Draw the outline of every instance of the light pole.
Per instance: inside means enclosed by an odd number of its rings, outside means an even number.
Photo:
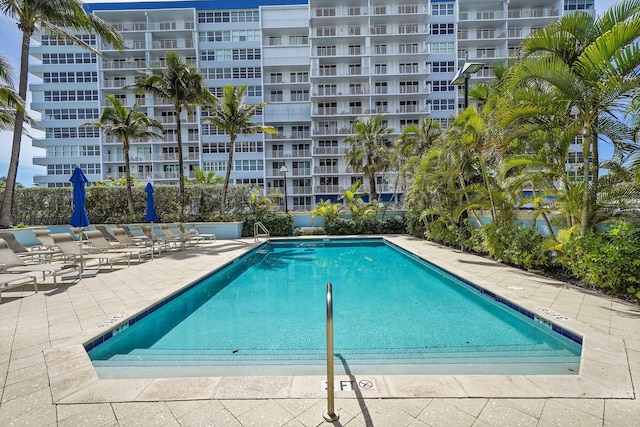
[[[464,108],[466,109],[468,106],[468,84],[470,75],[478,72],[484,65],[483,63],[475,63],[469,62],[468,63],[466,59],[465,62],[461,68],[457,71],[454,77],[451,82],[452,85],[459,85],[464,84]]]
[[[285,213],[288,213],[287,193],[287,177],[286,175],[288,171],[288,168],[283,163],[283,166],[279,169],[284,175],[284,191],[285,209]]]

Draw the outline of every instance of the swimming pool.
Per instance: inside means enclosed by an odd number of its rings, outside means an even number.
[[[206,375],[319,374],[325,368],[325,294],[327,281],[333,283],[336,367],[350,373],[369,373],[578,374],[581,338],[549,323],[505,300],[451,275],[381,239],[317,239],[271,241],[229,264],[168,299],[135,316],[118,328],[85,345],[96,369],[102,377],[161,375],[166,376]]]

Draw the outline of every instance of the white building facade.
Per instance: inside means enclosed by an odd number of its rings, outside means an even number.
[[[335,199],[361,177],[348,169],[343,158],[348,148],[344,142],[355,120],[382,115],[397,136],[404,127],[428,116],[447,126],[464,104],[463,88],[450,84],[457,70],[467,61],[485,64],[471,79],[491,80],[494,66],[518,55],[518,45],[531,31],[544,26],[565,13],[576,9],[593,11],[593,0],[422,1],[408,0],[342,0],[338,6],[334,0],[242,0],[234,1],[184,1],[87,4],[86,8],[118,29],[125,39],[125,49],[119,52],[92,34],[81,37],[101,52],[102,56],[43,35],[34,41],[30,51],[35,59],[29,70],[43,81],[31,85],[32,109],[42,113],[38,125],[46,134],[32,145],[46,149],[46,156],[34,159],[34,164],[46,166],[46,173],[33,178],[39,186],[65,186],[74,168],[80,165],[90,181],[117,179],[124,174],[123,144],[84,123],[98,120],[109,94],[118,97],[129,107],[136,103],[150,116],[164,124],[163,138],[133,142],[130,152],[131,171],[137,181],[174,184],[179,180],[176,123],[172,107],[165,101],[122,89],[148,68],[163,67],[165,53],[172,50],[201,69],[209,88],[217,96],[226,84],[248,85],[248,103],[269,102],[255,121],[278,128],[278,135],[243,135],[238,139],[231,176],[232,183],[256,185],[266,193],[286,194],[289,210],[310,211],[319,200]],[[228,154],[228,137],[200,118],[207,113],[197,109],[181,117],[186,177],[193,177],[195,167],[224,176]],[[389,201],[404,188],[394,188],[393,172],[377,177],[382,200]]]

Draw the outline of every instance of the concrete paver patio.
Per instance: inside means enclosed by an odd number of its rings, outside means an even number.
[[[80,344],[256,245],[252,239],[218,241],[205,246],[181,251],[128,268],[121,268],[73,283],[41,285],[37,295],[28,286],[3,292],[0,316],[0,426],[121,426],[130,425],[155,426],[309,426],[332,425],[322,420],[327,404],[319,385],[322,377],[232,377],[108,380],[98,378]],[[394,236],[387,239],[450,271],[584,336],[585,341],[580,376],[482,376],[476,375],[374,376],[377,391],[337,392],[336,411],[341,417],[335,426],[561,426],[634,426],[640,424],[640,404],[635,395],[635,384],[640,376],[640,307],[502,265],[478,257],[405,236]]]

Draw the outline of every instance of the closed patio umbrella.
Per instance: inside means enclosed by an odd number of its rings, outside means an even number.
[[[73,199],[74,209],[69,223],[73,226],[81,228],[80,235],[82,237],[82,228],[87,226],[90,224],[87,213],[85,204],[86,202],[86,192],[85,185],[89,182],[80,167],[76,167],[69,181],[73,183]],[[82,239],[80,245],[80,279],[84,271],[82,247]]]
[[[147,200],[146,198],[147,206],[147,211],[145,217],[145,221],[151,223],[151,235],[153,238],[153,223],[159,220],[155,210],[154,191],[155,191],[151,182],[149,182],[145,188],[145,192],[147,193]],[[152,238],[151,246],[152,245],[152,258],[153,260],[154,249],[153,247],[154,243]]]
[[[154,190],[153,186],[150,181],[146,186],[145,191],[147,194],[147,211],[145,217],[145,221],[152,223],[158,221],[158,217],[155,209],[154,194]]]
[[[85,204],[86,202],[86,192],[85,185],[89,182],[80,167],[76,167],[69,181],[73,183],[73,199],[74,209],[70,221],[70,225],[77,227],[85,227],[90,224],[86,210]]]

